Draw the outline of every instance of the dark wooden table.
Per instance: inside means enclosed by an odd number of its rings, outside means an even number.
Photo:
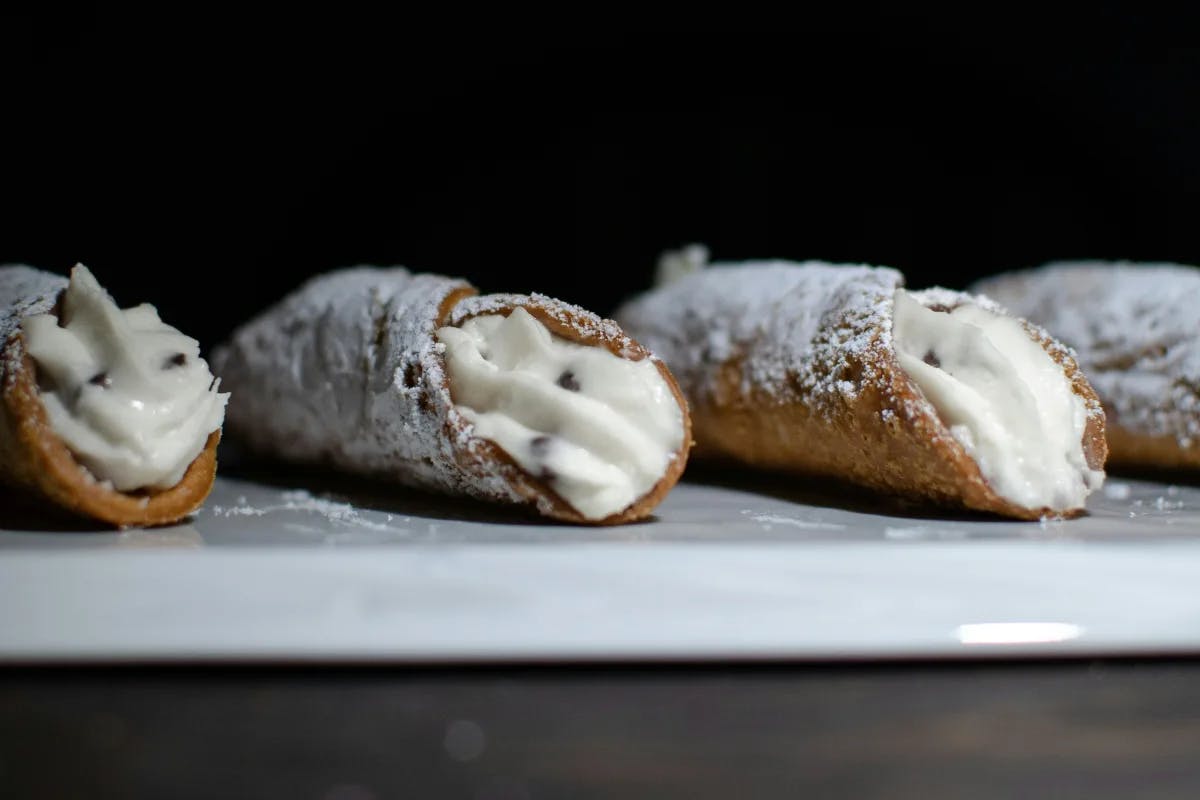
[[[294,798],[365,800],[372,798],[508,798],[1012,797],[1200,797],[1200,661],[1065,661],[1061,662],[786,666],[694,666],[424,670],[402,669],[13,669],[0,672],[0,797]]]

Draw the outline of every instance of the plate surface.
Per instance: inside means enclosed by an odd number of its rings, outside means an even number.
[[[1079,520],[1024,523],[977,517],[927,516],[829,487],[798,489],[799,481],[745,485],[686,482],[677,487],[650,522],[615,528],[576,528],[546,524],[483,506],[388,489],[275,478],[270,481],[220,478],[206,507],[183,526],[129,531],[48,530],[31,515],[0,523],[0,661],[369,661],[402,662],[655,659],[806,659],[1200,652],[1200,488],[1112,478]]]

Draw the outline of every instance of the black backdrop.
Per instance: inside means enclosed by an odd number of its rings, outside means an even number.
[[[1080,15],[1014,20],[860,14],[806,19],[783,30],[762,20],[641,32],[602,24],[543,32],[513,19],[455,32],[424,27],[401,16],[143,17],[57,11],[0,18],[3,170],[0,174],[0,258],[64,271],[77,260],[89,264],[123,304],[152,300],[169,321],[212,345],[241,321],[314,272],[355,263],[399,264],[466,276],[485,290],[543,291],[609,313],[623,295],[645,286],[660,250],[691,241],[707,242],[716,258],[783,257],[883,263],[905,269],[911,285],[962,285],[981,274],[1067,256],[1200,261],[1200,32],[1193,23],[1092,6]]]

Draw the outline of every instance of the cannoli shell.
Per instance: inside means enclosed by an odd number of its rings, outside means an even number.
[[[619,524],[647,517],[683,473],[691,431],[682,395],[665,365],[655,362],[684,411],[685,442],[656,486],[629,507],[600,520],[584,519],[544,481],[526,472],[497,445],[473,434],[474,426],[455,408],[436,331],[482,314],[507,314],[521,306],[560,337],[585,345],[601,346],[621,357],[636,361],[652,356],[614,324],[580,308],[539,295],[476,295],[474,287],[460,280],[403,270],[361,267],[318,277],[236,332],[228,345],[214,355],[215,370],[240,401],[226,413],[231,430],[259,454],[292,462],[320,464],[446,494],[530,507],[550,518],[579,524]]]
[[[692,410],[697,458],[842,480],[903,497],[1025,519],[1080,511],[1020,506],[998,495],[898,362],[891,337],[893,296],[903,283],[900,274],[890,269],[778,262],[759,265],[713,267],[636,298],[616,314],[623,327],[663,358],[679,378]],[[1082,443],[1089,466],[1100,470],[1105,460],[1104,418],[1092,390],[1069,352],[1042,331],[1028,324],[1026,328],[1060,366],[1089,411]],[[924,304],[949,310],[964,302],[982,303],[999,312],[989,301],[943,290],[913,293]]]
[[[38,390],[36,366],[25,351],[19,322],[30,315],[54,312],[67,281],[61,277],[25,267],[0,267],[0,306],[3,349],[0,353],[0,483],[32,493],[67,511],[117,526],[141,526],[174,523],[197,509],[212,489],[216,468],[216,451],[221,431],[214,431],[179,483],[167,490],[120,492],[95,479],[75,458],[51,427]]]

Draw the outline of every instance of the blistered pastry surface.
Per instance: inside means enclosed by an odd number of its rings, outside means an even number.
[[[1038,269],[998,276],[978,283],[974,288],[1045,328],[1076,350],[1078,362],[1118,425],[1130,432],[1153,437],[1172,437],[1184,448],[1200,445],[1200,334],[1196,321],[1200,302],[1200,269],[1170,264],[1139,264],[1099,262],[1054,263]]]

